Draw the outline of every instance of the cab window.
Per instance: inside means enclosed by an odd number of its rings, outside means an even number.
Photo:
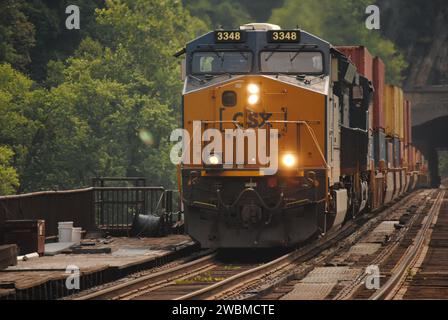
[[[197,52],[193,53],[192,62],[192,74],[209,74],[232,73],[247,73],[251,71],[252,61],[252,53],[248,52],[219,51],[218,51],[213,51],[209,52]]]
[[[323,72],[323,58],[321,52],[297,51],[265,51],[260,53],[260,60],[261,72],[272,73],[292,73],[319,74]]]

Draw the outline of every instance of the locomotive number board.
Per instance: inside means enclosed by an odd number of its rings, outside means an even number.
[[[238,31],[232,30],[234,31],[226,31],[222,30],[224,31],[215,31],[215,42],[218,43],[230,43],[235,42],[233,43],[243,42],[245,41],[246,33],[243,31],[238,30]]]
[[[271,43],[296,43],[300,42],[300,31],[298,30],[269,30],[267,33],[267,41]]]

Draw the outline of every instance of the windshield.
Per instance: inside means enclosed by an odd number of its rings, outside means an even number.
[[[323,67],[322,54],[319,52],[282,51],[265,51],[260,53],[261,68],[261,72],[278,73],[306,73],[315,74],[323,72]]]
[[[220,51],[213,51],[209,52],[197,52],[193,53],[192,66],[192,74],[209,74],[232,73],[247,73],[251,71],[252,61],[252,53],[248,52]]]

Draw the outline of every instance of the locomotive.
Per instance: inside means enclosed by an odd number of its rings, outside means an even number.
[[[427,178],[425,161],[421,153],[412,146],[409,102],[404,101],[401,88],[384,84],[384,65],[380,58],[373,58],[365,47],[335,47],[328,42],[301,29],[282,29],[276,25],[261,23],[251,23],[234,30],[214,30],[191,41],[176,56],[185,54],[182,65],[184,84],[182,96],[182,125],[191,137],[203,134],[207,129],[214,128],[226,136],[229,129],[252,129],[257,136],[262,130],[268,131],[266,140],[274,134],[277,141],[275,151],[269,141],[246,139],[247,145],[237,150],[234,145],[220,149],[198,163],[181,163],[179,173],[180,192],[184,206],[185,226],[188,234],[204,248],[259,248],[290,247],[325,234],[365,211],[378,208],[415,188]],[[267,165],[258,159],[242,155],[243,162],[223,160],[235,158],[248,151],[248,144],[255,143],[277,153],[278,160],[276,173],[267,175],[262,169]],[[191,158],[207,146],[207,141],[200,144],[201,150],[187,150]]]

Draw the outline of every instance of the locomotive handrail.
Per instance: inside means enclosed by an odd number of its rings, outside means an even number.
[[[310,123],[314,124],[317,122],[319,125],[320,121],[316,120],[312,120],[308,121],[304,120],[274,120],[272,121],[268,121],[265,123],[288,123],[300,125],[305,125],[317,149],[326,168],[326,170],[330,170],[331,169],[326,160],[324,154],[321,149],[316,137],[314,131],[309,124]]]
[[[200,120],[201,124],[203,123],[208,124],[212,124],[221,123],[219,124],[225,123],[229,123],[233,124],[238,128],[242,128],[239,122],[235,120]]]
[[[311,124],[319,124],[322,122],[319,120],[295,120],[297,121],[291,120],[270,120],[265,123],[284,123],[301,124],[306,124],[304,123]]]

